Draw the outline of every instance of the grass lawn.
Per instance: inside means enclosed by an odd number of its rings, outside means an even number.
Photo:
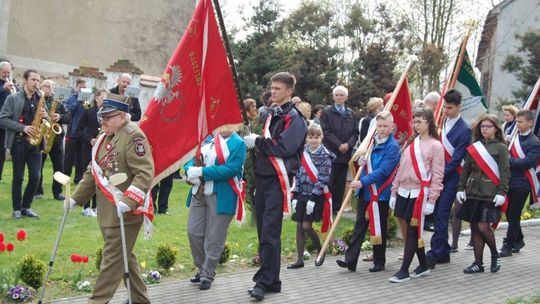
[[[15,250],[9,254],[6,252],[0,253],[0,271],[15,270],[16,265],[25,254],[32,254],[47,264],[50,258],[63,212],[62,203],[53,199],[51,187],[52,179],[52,167],[48,159],[44,171],[44,199],[34,201],[32,207],[41,217],[37,220],[25,218],[16,221],[11,218],[11,193],[12,163],[6,160],[3,175],[4,184],[0,184],[0,230],[5,236],[5,243],[12,242],[15,246]],[[80,272],[83,280],[94,282],[97,272],[95,265],[96,250],[102,246],[102,239],[96,219],[82,216],[82,208],[77,208],[68,215],[50,279],[47,286],[47,293],[45,299],[51,299],[72,296],[81,294],[70,287],[76,274]],[[158,269],[155,256],[158,245],[162,243],[170,243],[180,251],[175,267],[162,280],[171,280],[177,278],[187,278],[193,274],[193,267],[186,230],[188,211],[184,204],[188,187],[183,181],[175,180],[169,203],[169,215],[156,216],[154,222],[155,227],[153,239],[145,242],[141,234],[134,250],[145,273],[154,270],[163,271]],[[230,227],[227,240],[231,246],[231,260],[218,268],[218,273],[228,272],[251,267],[251,260],[257,249],[257,234],[254,226],[247,223],[240,228],[233,222]],[[296,257],[295,240],[295,223],[286,219],[283,224],[282,243],[282,254],[284,261],[291,261]],[[89,256],[88,264],[72,263],[70,259],[71,254],[76,254]],[[354,225],[352,220],[343,219],[335,236],[340,237],[343,230]],[[23,228],[27,233],[27,239],[23,241],[16,241],[16,232]],[[246,215],[249,221],[250,215]]]

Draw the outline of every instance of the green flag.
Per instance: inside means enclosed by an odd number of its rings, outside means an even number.
[[[465,50],[459,74],[455,85],[455,89],[462,93],[463,98],[462,101],[461,117],[470,125],[480,116],[487,113],[487,102],[483,95],[482,91],[475,77],[474,71],[469,57],[467,51]]]

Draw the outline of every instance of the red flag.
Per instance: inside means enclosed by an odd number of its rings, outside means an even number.
[[[140,123],[140,127],[145,133],[151,146],[155,167],[155,183],[177,170],[189,159],[193,157],[199,143],[209,134],[217,128],[227,125],[242,123],[242,118],[233,81],[233,77],[217,24],[213,6],[211,0],[200,0],[194,12],[192,18],[177,48],[168,63],[161,80],[154,94]]]
[[[392,114],[396,125],[396,129],[394,135],[399,144],[402,145],[413,133],[411,124],[412,120],[412,104],[409,92],[408,82],[406,77],[401,87],[400,87],[391,109],[389,110]]]

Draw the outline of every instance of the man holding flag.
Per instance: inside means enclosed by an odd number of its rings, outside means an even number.
[[[300,165],[300,158],[303,152],[304,144],[307,131],[306,123],[291,101],[291,97],[294,91],[296,80],[294,76],[286,72],[280,72],[271,77],[271,101],[277,105],[268,109],[270,113],[263,128],[264,136],[253,134],[243,137],[248,148],[257,147],[257,156],[255,164],[256,183],[255,206],[259,244],[260,268],[253,278],[255,286],[250,292],[251,297],[261,301],[267,292],[281,292],[281,282],[279,277],[281,256],[281,235],[283,214],[290,214],[290,187],[292,180]]]
[[[461,117],[460,113],[461,109],[462,95],[458,90],[450,89],[444,95],[443,111],[446,118],[442,125],[441,138],[445,154],[445,170],[443,182],[444,187],[436,205],[435,214],[435,232],[431,239],[431,250],[426,255],[431,268],[437,263],[445,263],[450,262],[450,246],[448,243],[448,226],[450,213],[456,195],[459,176],[462,170],[462,162],[471,139],[471,130],[466,123]]]

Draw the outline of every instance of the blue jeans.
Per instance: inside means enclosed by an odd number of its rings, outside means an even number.
[[[15,137],[11,150],[13,169],[12,196],[12,206],[14,211],[31,208],[31,205],[40,180],[40,173],[42,159],[39,147],[32,146],[25,138],[19,137]],[[22,189],[22,185],[24,177],[25,165],[28,166],[28,181],[24,193],[21,200]]]

